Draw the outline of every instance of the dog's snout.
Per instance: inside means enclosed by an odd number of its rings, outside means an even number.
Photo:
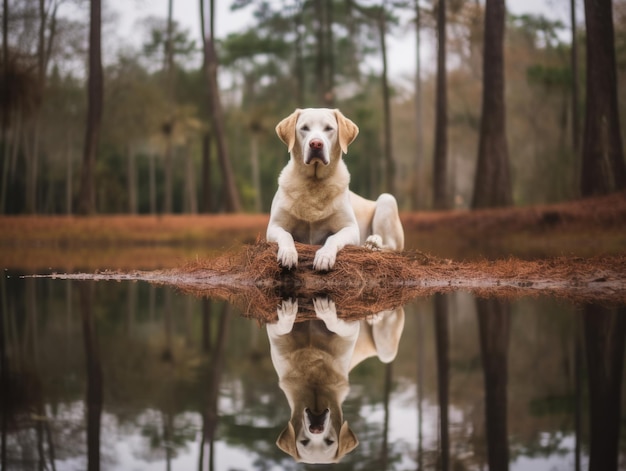
[[[326,409],[320,413],[315,413],[307,408],[306,411],[309,423],[309,431],[314,434],[323,433],[327,416],[329,412],[329,409]]]
[[[319,150],[323,149],[324,145],[323,141],[320,139],[312,139],[309,144],[310,149]]]

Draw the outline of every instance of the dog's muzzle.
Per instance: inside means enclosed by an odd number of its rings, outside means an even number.
[[[326,420],[329,413],[329,409],[326,409],[319,414],[313,413],[308,407],[305,411],[307,416],[308,422],[308,428],[311,433],[316,434],[323,433],[324,431]]]
[[[306,152],[305,164],[311,164],[314,160],[318,160],[325,165],[328,165],[329,161],[327,159],[323,140],[314,138],[309,142],[308,149]]]

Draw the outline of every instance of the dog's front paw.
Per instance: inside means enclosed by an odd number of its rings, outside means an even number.
[[[274,329],[277,334],[282,335],[291,332],[293,325],[297,316],[298,308],[298,304],[297,299],[283,300],[281,304],[277,307],[278,322],[274,325]]]
[[[331,249],[326,247],[322,247],[316,252],[313,263],[313,269],[320,271],[327,271],[333,268],[336,260],[336,250]]]
[[[281,266],[289,269],[297,267],[298,259],[298,254],[295,247],[283,247],[279,246],[277,256],[278,261]]]
[[[370,236],[366,239],[364,246],[369,249],[373,251],[381,251],[383,247],[383,242],[381,236],[375,234]]]
[[[313,299],[314,308],[316,316],[317,317],[325,321],[336,320],[337,316],[335,304],[331,299],[324,297],[318,297]]]
[[[324,297],[319,297],[313,299],[315,313],[317,318],[323,321],[328,330],[342,337],[358,336],[359,328],[359,322],[352,321],[348,322],[338,318],[335,304],[331,299]]]

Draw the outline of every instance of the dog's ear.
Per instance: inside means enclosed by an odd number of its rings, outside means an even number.
[[[288,424],[278,437],[276,444],[282,451],[292,456],[294,459],[299,460],[298,452],[296,446],[296,440],[295,431],[293,426],[290,421]]]
[[[359,132],[359,128],[354,122],[347,118],[342,114],[340,110],[336,109],[334,110],[338,125],[338,139],[341,149],[344,154],[347,154],[348,145],[352,143],[357,136]]]
[[[296,137],[296,123],[298,118],[301,111],[300,109],[296,109],[293,113],[279,122],[275,129],[278,136],[288,147],[288,152],[291,152],[294,146]]]
[[[347,421],[344,421],[341,427],[338,441],[337,460],[341,459],[344,455],[354,450],[359,443],[357,437],[349,427]]]

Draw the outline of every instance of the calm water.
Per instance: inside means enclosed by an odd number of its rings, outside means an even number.
[[[1,281],[2,396],[1,403],[2,470],[42,469],[73,470],[97,469],[118,470],[270,470],[313,469],[318,467],[298,463],[275,444],[290,418],[290,408],[273,365],[266,328],[242,316],[226,303],[185,296],[172,289],[139,282],[107,282],[25,279],[6,272]],[[534,470],[575,470],[578,458],[582,469],[588,469],[591,459],[596,469],[626,469],[626,401],[622,381],[626,311],[610,306],[575,306],[551,299],[479,300],[463,292],[420,299],[405,306],[405,319],[396,359],[387,365],[375,357],[365,359],[349,373],[350,388],[341,409],[360,444],[334,468],[360,470],[489,469]]]

